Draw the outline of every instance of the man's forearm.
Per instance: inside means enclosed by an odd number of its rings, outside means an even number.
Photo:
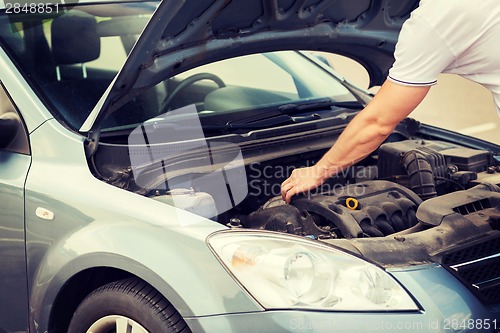
[[[369,105],[354,118],[341,135],[334,145],[316,165],[320,168],[325,168],[328,172],[330,176],[358,162],[363,159],[376,149],[387,137],[393,130],[397,124],[407,116],[420,102],[424,98],[430,87],[403,87],[390,82],[386,82],[377,95]]]
[[[398,123],[411,113],[427,94],[429,87],[414,87],[402,86],[386,81],[372,101],[351,121],[334,145],[322,158],[318,163],[311,167],[294,170],[289,178],[282,183],[282,195],[285,201],[290,202],[292,196],[312,189],[320,185],[328,178],[363,159],[377,148],[393,130]]]
[[[360,113],[349,125],[336,142],[334,146],[329,150],[317,164],[317,168],[324,168],[327,172],[327,178],[358,162],[363,159],[376,149],[387,137],[392,131],[398,122],[389,124],[380,122],[375,118],[368,114]]]

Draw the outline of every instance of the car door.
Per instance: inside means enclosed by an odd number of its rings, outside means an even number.
[[[3,85],[0,82],[0,310],[0,332],[7,331],[23,331],[27,330],[28,303],[26,273],[25,234],[24,221],[24,186],[31,161],[27,133],[21,117]]]

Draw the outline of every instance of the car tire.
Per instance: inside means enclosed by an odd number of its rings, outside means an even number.
[[[155,289],[138,278],[128,278],[128,279],[112,282],[97,289],[87,296],[78,307],[73,316],[68,329],[68,333],[82,333],[86,332],[101,333],[124,333],[128,332],[141,333],[170,333],[179,332],[186,333],[190,331],[182,317],[168,301]]]

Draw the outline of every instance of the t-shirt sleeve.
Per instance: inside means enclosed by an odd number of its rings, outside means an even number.
[[[395,54],[395,61],[392,67],[389,71],[388,79],[396,83],[404,85],[424,86],[436,84],[438,75],[446,69],[455,60],[455,56],[444,38],[438,34],[431,24],[423,17],[413,14],[403,25],[396,47]]]

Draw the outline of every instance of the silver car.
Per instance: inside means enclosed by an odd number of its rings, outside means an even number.
[[[370,75],[370,86],[381,85],[391,64],[400,27],[418,1],[225,1],[221,0],[105,1],[81,1],[77,3],[3,3],[0,19],[0,325],[0,332],[136,332],[499,332],[500,322],[500,146],[405,119],[375,153],[307,194],[296,196],[289,205],[280,198],[280,184],[297,167],[312,165],[330,147],[348,123],[373,96],[342,78],[318,52],[342,54],[362,64]]]

